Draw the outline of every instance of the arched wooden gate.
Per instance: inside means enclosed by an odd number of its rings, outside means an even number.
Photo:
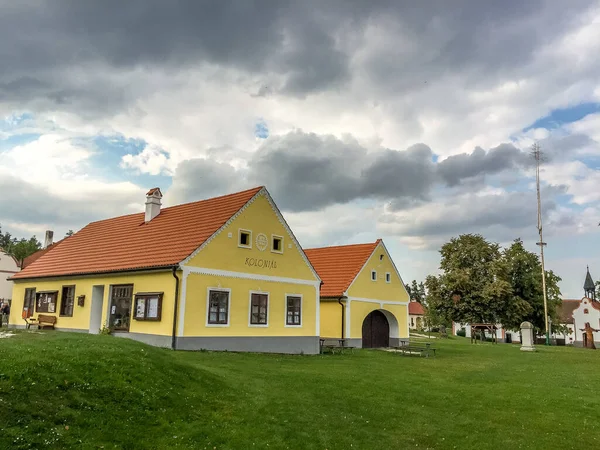
[[[389,347],[390,329],[389,323],[385,315],[380,311],[377,310],[373,311],[364,319],[362,327],[362,348],[374,348]]]

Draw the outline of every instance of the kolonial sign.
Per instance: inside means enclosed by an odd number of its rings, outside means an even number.
[[[275,260],[271,260],[251,257],[247,257],[246,259],[245,257],[245,265],[251,267],[256,267],[270,269],[276,269],[277,267],[277,263]]]

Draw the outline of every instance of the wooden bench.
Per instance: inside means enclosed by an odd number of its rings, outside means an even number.
[[[324,349],[330,350],[328,351],[334,355],[337,350],[341,355],[345,350],[349,350],[353,353],[355,346],[348,346],[345,339],[339,339],[329,338],[331,339],[321,338],[320,341],[320,353],[324,353]]]
[[[55,325],[57,321],[57,317],[56,316],[44,315],[40,314],[39,316],[38,314],[38,330],[47,326],[53,329],[54,329]]]
[[[403,343],[400,347],[393,347],[404,355],[409,354],[407,355],[417,354],[421,356],[429,357],[431,353],[435,357],[436,348],[431,347],[431,343],[420,344]]]

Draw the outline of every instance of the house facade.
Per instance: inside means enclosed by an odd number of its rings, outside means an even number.
[[[91,223],[14,275],[13,306],[9,322],[17,327],[25,324],[23,317],[37,317],[40,313],[57,316],[56,329],[97,333],[106,326],[116,335],[136,339],[153,345],[190,350],[200,349],[289,353],[319,353],[319,295],[321,281],[266,189],[259,187],[230,195],[161,209],[162,194],[158,188],[148,191],[145,212]]]
[[[320,334],[323,339],[346,339],[347,345],[361,348],[371,348],[395,346],[400,345],[400,341],[409,341],[409,316],[408,311],[409,297],[401,277],[382,240],[373,243],[319,248],[305,250],[306,254],[322,280],[320,306],[321,323]]]
[[[424,308],[418,301],[411,299],[408,306],[409,316],[409,325],[410,329],[416,330],[420,330],[424,328],[425,324],[424,318],[425,314]]]

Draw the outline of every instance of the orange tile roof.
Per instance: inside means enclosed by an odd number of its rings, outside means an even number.
[[[70,237],[68,235],[67,237],[57,242],[51,244],[46,248],[45,249],[41,249],[27,257],[23,260],[22,268],[24,268],[28,266],[45,254],[54,248],[62,243],[67,239]]]
[[[416,315],[424,315],[424,310],[422,306],[419,302],[415,301],[411,301],[408,306],[409,312],[409,314]]]
[[[304,250],[310,262],[323,282],[321,289],[321,297],[341,297],[356,277],[381,240],[378,240],[374,243],[347,245],[308,249]]]
[[[114,272],[141,269],[160,268],[175,265],[186,258],[208,239],[264,187],[259,187],[245,191],[196,202],[163,208],[158,216],[145,224],[145,212],[93,222],[82,229],[16,274],[11,279],[17,279]]]

